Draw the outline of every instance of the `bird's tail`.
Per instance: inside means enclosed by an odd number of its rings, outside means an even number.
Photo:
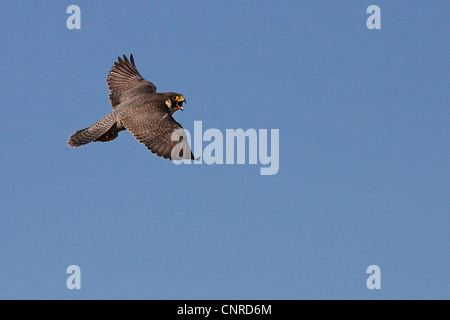
[[[69,137],[67,144],[71,147],[78,147],[94,141],[100,138],[111,129],[111,127],[115,125],[117,121],[117,117],[115,113],[116,112],[112,112],[91,126],[87,128],[77,131]]]

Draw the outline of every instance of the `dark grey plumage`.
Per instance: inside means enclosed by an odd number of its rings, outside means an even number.
[[[75,132],[68,140],[68,146],[77,147],[95,141],[100,141],[104,142],[114,140],[122,130],[129,130],[137,140],[142,143],[153,153],[165,158],[174,159],[194,159],[187,142],[185,133],[180,124],[173,119],[172,114],[179,109],[183,110],[183,104],[186,100],[181,94],[173,92],[165,93],[157,93],[155,85],[143,79],[137,70],[132,54],[129,61],[124,54],[123,60],[119,57],[112,68],[107,78],[107,82],[110,92],[109,96],[113,111],[90,127]]]
[[[117,123],[117,116],[116,112],[112,112],[97,122],[93,125],[87,128],[76,131],[69,139],[68,142],[69,146],[74,147],[78,147],[86,144],[96,140],[106,134],[110,129],[112,127]]]

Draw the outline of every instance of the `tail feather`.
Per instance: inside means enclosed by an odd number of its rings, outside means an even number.
[[[117,122],[117,118],[115,112],[112,112],[91,126],[87,128],[80,130],[76,131],[74,134],[69,137],[67,144],[71,147],[78,147],[97,140],[101,137]]]

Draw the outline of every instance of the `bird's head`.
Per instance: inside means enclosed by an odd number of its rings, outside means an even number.
[[[167,93],[167,98],[165,101],[165,103],[169,109],[171,114],[180,109],[183,111],[183,103],[186,103],[186,100],[182,94],[176,93],[170,92],[172,93]]]

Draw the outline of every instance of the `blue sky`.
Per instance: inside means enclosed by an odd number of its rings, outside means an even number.
[[[1,148],[0,299],[435,299],[449,299],[449,41],[449,1],[285,1],[130,1],[126,4],[109,1],[20,1],[3,3],[0,13],[2,111]],[[202,120],[204,129],[280,129],[280,167],[277,176],[260,176],[260,165],[175,165],[150,153],[126,131],[110,143],[93,143],[77,149],[66,149],[67,137],[111,112],[105,78],[117,56],[132,53],[142,76],[156,84],[159,92],[178,91],[189,101],[184,112],[176,112],[175,119],[191,132],[194,122]],[[66,8],[73,3],[81,7],[81,30],[66,29]],[[366,267],[376,264],[381,268],[381,290],[366,289]],[[81,267],[81,290],[66,289],[66,268],[73,264]],[[380,5],[382,30],[368,30],[366,8],[373,4]]]

